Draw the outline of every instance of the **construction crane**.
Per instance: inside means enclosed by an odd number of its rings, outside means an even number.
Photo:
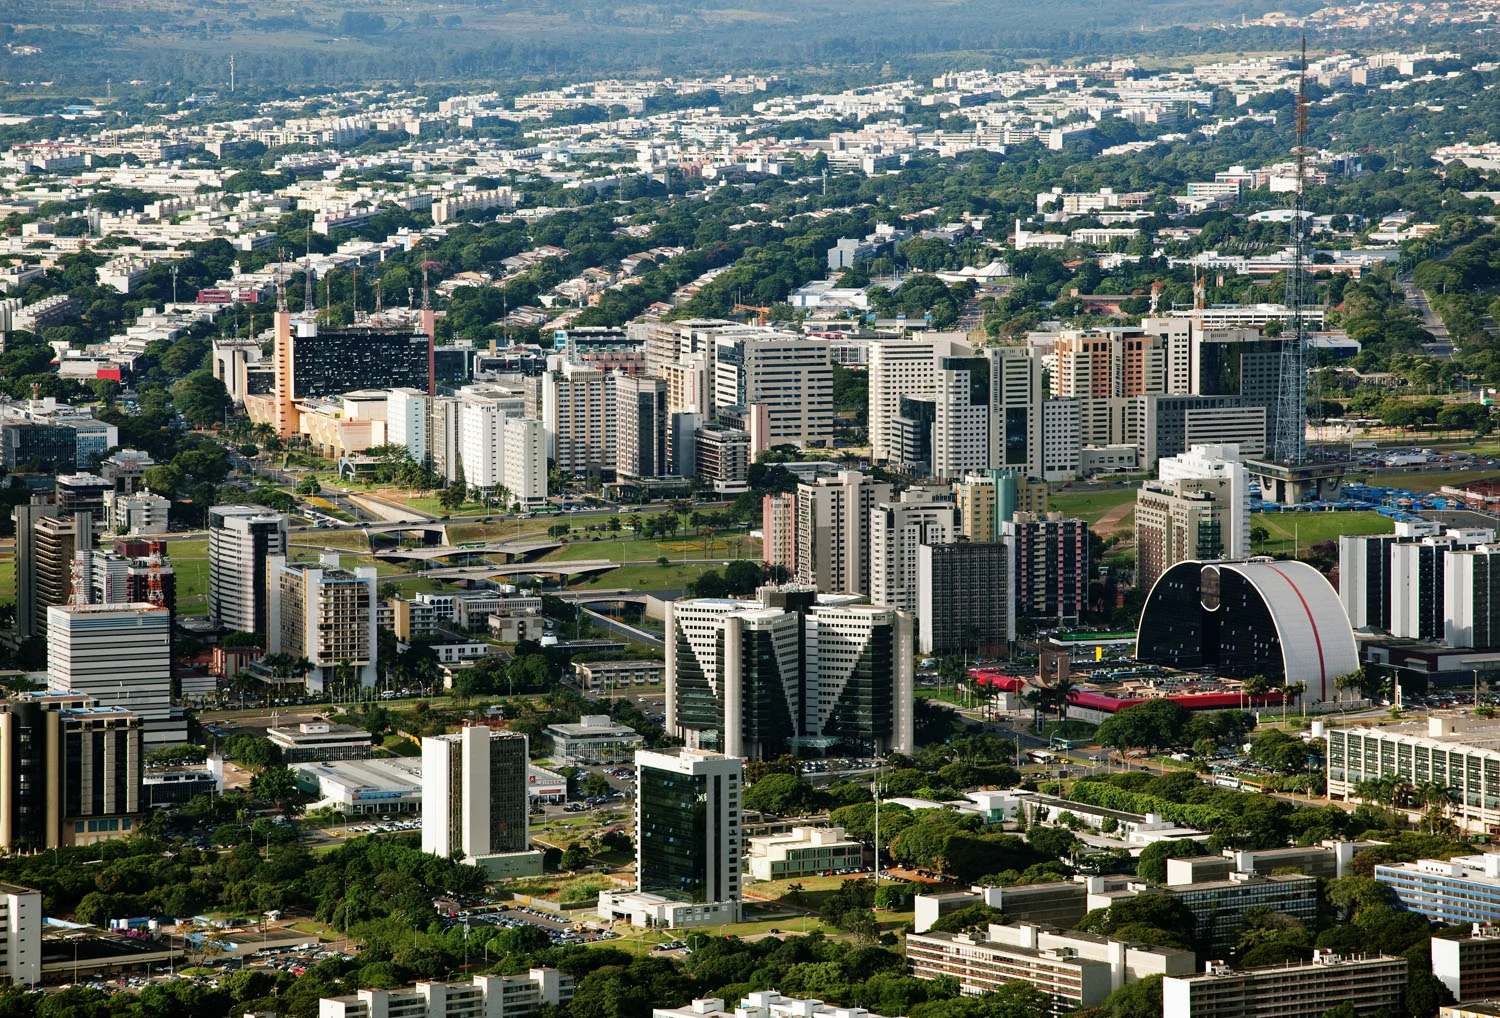
[[[771,307],[761,306],[757,306],[737,303],[733,306],[735,311],[742,311],[757,312],[759,319],[759,325],[765,326],[771,311]]]

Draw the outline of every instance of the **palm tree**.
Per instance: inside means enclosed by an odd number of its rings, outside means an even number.
[[[1068,702],[1068,695],[1075,689],[1075,684],[1068,677],[1059,677],[1050,687],[1051,700],[1057,709],[1060,721],[1065,719]]]

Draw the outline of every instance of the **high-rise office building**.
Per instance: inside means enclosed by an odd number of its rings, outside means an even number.
[[[422,739],[423,803],[422,851],[446,857],[458,852],[471,864],[492,856],[526,852],[529,846],[528,741],[525,735],[470,724],[456,733]]]
[[[993,465],[990,435],[992,404],[991,359],[984,356],[940,357],[934,394],[929,476],[944,480],[956,479],[973,470],[983,470]]]
[[[918,588],[918,553],[921,546],[950,544],[957,538],[956,506],[951,502],[905,501],[913,492],[908,491],[898,503],[881,502],[870,511],[870,598],[873,603],[910,611],[916,611]]]
[[[921,654],[967,653],[990,655],[1000,654],[1014,637],[1015,615],[1010,549],[1007,543],[994,541],[975,543],[923,544],[917,548],[916,610]]]
[[[868,415],[872,462],[889,462],[893,451],[892,424],[900,414],[902,397],[929,401],[936,392],[939,359],[946,357],[963,357],[972,354],[973,348],[959,334],[880,339],[870,344],[868,374]]]
[[[1500,548],[1482,546],[1475,549],[1452,550],[1447,554],[1444,566],[1444,641],[1448,646],[1458,648],[1488,648],[1500,646]]]
[[[641,926],[656,925],[680,928],[740,921],[742,906],[741,837],[740,831],[743,764],[740,758],[688,749],[678,755],[640,750],[636,755],[637,888],[632,892],[600,892],[599,913],[603,918],[624,919]]]
[[[0,845],[11,851],[35,851],[71,845],[83,845],[131,834],[146,807],[142,797],[144,748],[140,718],[128,710],[94,706],[89,696],[26,694],[0,702]]]
[[[457,406],[458,456],[463,467],[465,483],[491,493],[503,487],[510,492],[510,502],[530,506],[545,501],[547,489],[547,470],[544,429],[540,421],[526,419],[521,414],[521,399],[466,398]]]
[[[53,424],[30,420],[7,420],[0,424],[0,466],[8,473],[29,473],[54,474],[75,469],[79,433],[71,426],[64,424]]]
[[[622,375],[615,379],[616,432],[618,441],[616,468],[620,478],[652,478],[668,475],[667,450],[668,419],[667,408],[667,382],[661,378]]]
[[[893,488],[889,483],[876,482],[867,475],[856,471],[841,471],[835,478],[821,477],[810,483],[799,484],[797,492],[796,582],[827,592],[868,593],[870,572],[869,537],[870,512],[878,503],[890,500]]]
[[[714,398],[716,414],[730,407],[743,408],[753,455],[777,445],[829,446],[833,438],[833,401],[832,372],[827,339],[764,330],[752,335],[720,335],[714,340]]]
[[[717,494],[735,494],[748,490],[748,472],[751,459],[751,436],[744,430],[719,423],[703,423],[695,431],[692,439],[697,475],[710,483]]]
[[[322,325],[305,317],[294,318],[290,312],[278,311],[273,314],[273,386],[269,396],[247,395],[245,402],[253,418],[269,420],[284,439],[295,433],[296,414],[295,401],[309,397],[335,396],[361,389],[411,388],[432,395],[434,376],[434,349],[430,314],[423,314],[424,333],[404,328],[388,328],[363,323],[341,327]]]
[[[1393,535],[1359,536],[1342,535],[1339,539],[1339,582],[1340,598],[1353,628],[1389,631],[1392,599],[1390,569],[1391,547],[1401,539]]]
[[[886,607],[858,604],[849,596],[820,596],[809,587],[765,587],[756,600],[688,599],[669,603],[666,681],[666,727],[691,747],[721,751],[732,756],[766,760],[804,748],[827,752],[838,748],[850,754],[871,755],[912,745],[913,629],[911,614]]]
[[[209,544],[209,574],[208,607],[209,618],[218,625],[233,631],[268,634],[268,562],[274,556],[286,556],[288,524],[286,516],[261,506],[222,505],[210,507],[207,517]]]
[[[1457,546],[1453,539],[1428,537],[1417,542],[1393,544],[1391,548],[1391,635],[1401,638],[1425,640],[1442,640],[1445,630],[1444,609],[1445,577],[1447,552]]]
[[[1026,346],[1003,346],[986,349],[991,362],[991,407],[989,468],[1015,471],[1023,476],[1038,478],[1044,477],[1044,407],[1047,397],[1042,359]]]
[[[377,648],[376,571],[373,567],[343,568],[336,553],[324,553],[317,562],[288,563],[284,555],[271,556],[267,568],[268,609],[267,614],[267,648],[269,653],[287,653],[309,661],[308,688],[322,691],[330,681],[357,682],[365,687],[374,686],[377,676]]]
[[[186,742],[185,718],[171,704],[171,614],[164,605],[136,603],[99,605],[71,604],[48,608],[48,685],[51,690],[89,698],[100,706],[129,710],[141,720],[149,748]]]
[[[1039,474],[1046,481],[1068,481],[1077,477],[1081,469],[1083,438],[1083,401],[1077,398],[1059,398],[1045,400],[1041,405],[1040,417],[1042,434],[1040,440],[1041,460]]]
[[[15,621],[17,638],[25,640],[45,630],[45,620],[39,616],[37,557],[38,553],[38,525],[42,519],[59,516],[59,511],[55,504],[45,500],[45,496],[35,494],[30,502],[16,505],[12,510],[15,536]]]
[[[1032,618],[1054,620],[1061,624],[1078,620],[1086,604],[1089,578],[1089,533],[1085,521],[1063,518],[1058,512],[1045,515],[1018,512],[1011,522],[1002,525],[1002,532],[1010,541],[1014,559],[1014,595],[1017,613]]]
[[[1195,445],[1182,454],[1160,459],[1157,464],[1159,480],[1167,485],[1182,481],[1226,481],[1214,495],[1226,508],[1222,533],[1223,554],[1230,558],[1243,558],[1250,554],[1250,516],[1249,475],[1236,445]]]

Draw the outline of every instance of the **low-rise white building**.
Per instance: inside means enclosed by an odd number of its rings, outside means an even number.
[[[521,1018],[534,1012],[544,1004],[556,1006],[573,999],[574,977],[550,968],[534,968],[524,975],[475,975],[470,982],[420,982],[412,987],[396,989],[363,989],[350,996],[322,998],[319,1005],[319,1018],[488,1018]]]
[[[795,877],[863,869],[864,844],[846,836],[843,827],[820,828],[798,826],[788,833],[747,837],[747,865],[752,879],[766,881]]]
[[[632,760],[635,752],[644,745],[644,738],[629,726],[614,721],[607,715],[582,715],[578,723],[562,723],[549,725],[547,731],[552,740],[552,759],[561,765],[575,765],[589,763],[613,763]]]

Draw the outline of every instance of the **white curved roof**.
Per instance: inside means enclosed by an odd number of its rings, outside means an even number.
[[[1309,696],[1327,700],[1335,677],[1358,669],[1358,657],[1353,631],[1336,591],[1322,574],[1307,563],[1290,560],[1203,563],[1241,574],[1261,595],[1275,622],[1282,650],[1286,682],[1306,682]]]

